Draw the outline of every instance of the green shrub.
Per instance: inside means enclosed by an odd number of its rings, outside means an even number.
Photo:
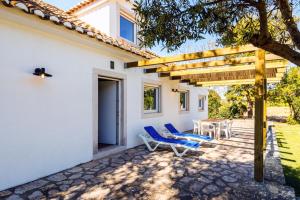
[[[219,109],[219,117],[224,119],[228,119],[232,118],[230,109],[231,107],[229,103],[223,103]]]
[[[293,116],[289,116],[287,119],[287,123],[291,125],[295,125],[300,123],[294,119]]]
[[[221,104],[221,98],[217,92],[213,90],[209,90],[208,101],[208,112],[209,118],[219,118],[219,111]]]

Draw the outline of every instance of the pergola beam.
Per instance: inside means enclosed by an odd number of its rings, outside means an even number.
[[[193,83],[197,85],[212,85],[216,86],[229,85],[233,85],[250,84],[255,84],[255,79],[242,79],[238,80],[230,80],[212,81],[196,81],[198,82],[191,81],[191,83]],[[274,77],[272,78],[268,78],[268,83],[275,83],[280,81],[282,79],[279,77]]]
[[[191,79],[182,79],[185,80],[190,80],[187,82],[198,83],[196,84],[211,83],[221,82],[219,83],[225,82],[234,81],[238,82],[247,80],[248,81],[252,82],[254,84],[255,75],[253,76],[234,76],[222,77],[211,79],[207,78]],[[272,79],[279,80],[283,77],[283,74],[281,73],[273,74],[266,74],[267,79],[268,81],[272,81]]]
[[[255,70],[242,70],[244,71],[222,72],[212,73],[196,74],[186,75],[180,76],[181,78],[181,80],[188,79],[215,79],[222,78],[233,77],[236,79],[242,79],[238,77],[245,77],[254,78],[255,76]],[[266,70],[267,75],[272,74],[281,74],[285,72],[286,68],[282,67],[284,68],[270,68]],[[173,76],[169,77],[172,78],[172,77]],[[180,77],[179,76],[175,76],[178,77]]]
[[[236,81],[224,82],[226,81],[216,83],[212,82],[204,83],[200,84],[190,83],[193,84],[196,86],[210,87],[211,86],[224,86],[241,85],[254,85],[255,83],[255,81],[253,80],[249,81],[249,79],[245,79],[244,81]],[[268,83],[276,83],[280,82],[281,79],[276,79],[268,81]]]
[[[237,54],[251,52],[253,52],[258,49],[252,45],[243,45],[245,46],[230,47],[211,50],[200,52],[185,54],[183,54],[172,56],[155,58],[147,60],[142,60],[134,62],[131,62],[125,63],[125,68],[140,67],[142,67],[154,65],[158,65],[170,63],[178,62],[208,58],[221,56]]]
[[[218,60],[202,62],[185,64],[179,65],[164,66],[156,68],[146,69],[145,68],[145,73],[163,73],[167,72],[183,70],[194,69],[202,68],[217,67],[226,66],[230,65],[233,66],[248,63],[254,63],[256,59],[256,57],[254,56],[251,56],[247,57],[227,58],[223,60]],[[266,61],[276,61],[283,60],[282,58],[276,55],[272,54],[268,54],[267,56],[266,54]]]
[[[255,64],[247,64],[243,65],[233,66],[220,67],[204,69],[183,70],[179,71],[174,71],[170,72],[170,76],[182,76],[186,75],[203,74],[217,73],[226,72],[231,72],[249,70],[255,70]],[[276,62],[268,63],[266,64],[266,68],[281,68],[286,66],[287,65],[287,61],[274,61]]]

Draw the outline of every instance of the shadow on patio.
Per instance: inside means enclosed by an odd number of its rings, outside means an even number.
[[[89,162],[64,171],[6,191],[10,198],[17,197],[35,199],[46,199],[50,198],[59,199],[173,199],[210,199],[214,198],[223,199],[240,199],[240,194],[244,195],[245,199],[259,198],[259,196],[254,196],[261,191],[247,191],[247,194],[241,192],[241,188],[248,187],[256,190],[253,179],[253,130],[248,129],[244,131],[240,128],[236,129],[234,127],[233,138],[215,141],[210,144],[204,144],[201,151],[197,152],[188,152],[187,155],[181,158],[175,156],[173,152],[168,148],[159,148],[154,152],[149,152],[144,145],[140,146],[106,158]],[[286,195],[285,190],[281,188],[277,193],[281,196]],[[265,195],[269,196],[268,188],[264,185],[258,186],[266,190]],[[276,188],[281,187],[276,185],[272,184]]]

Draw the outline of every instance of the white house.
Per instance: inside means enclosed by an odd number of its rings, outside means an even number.
[[[182,131],[192,129],[192,120],[207,118],[207,89],[195,87],[177,81],[159,77],[155,74],[144,74],[142,69],[124,69],[124,63],[155,57],[154,53],[137,48],[136,28],[131,2],[123,0],[87,0],[66,12],[39,0],[0,0],[0,52],[1,57],[0,78],[0,191],[21,184],[28,182],[97,158],[140,145],[142,141],[136,136],[142,132],[145,125],[152,125],[160,130],[165,122],[171,122]],[[45,77],[33,75],[35,68],[39,74],[42,67],[51,77]],[[173,88],[180,92],[172,92]]]

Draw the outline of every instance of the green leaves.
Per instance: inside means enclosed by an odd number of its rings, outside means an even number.
[[[198,40],[203,39],[206,33],[217,34],[225,31],[243,15],[242,12],[249,10],[241,4],[238,9],[233,9],[237,6],[235,3],[240,1],[216,1],[216,3],[209,1],[198,1],[182,0],[176,0],[172,1],[168,0],[142,0],[140,1],[136,1],[136,5],[135,10],[137,14],[138,24],[140,28],[139,34],[141,39],[141,45],[143,46],[152,47],[158,43],[159,43],[169,50],[174,50],[181,46],[186,40]]]
[[[299,38],[300,32],[297,26],[298,19],[292,15],[291,11],[299,6],[299,1],[287,0],[281,2],[285,2],[283,6],[278,6],[278,1],[235,0],[213,0],[197,0],[193,1],[189,0],[137,0],[135,10],[137,14],[139,28],[140,46],[152,47],[159,44],[170,51],[176,50],[184,43],[189,40],[200,40],[204,38],[206,34],[210,34],[218,36],[218,43],[224,46],[229,45],[242,45],[247,43],[251,43],[256,46],[274,54],[278,55],[300,66],[300,53],[296,49],[300,47],[300,40]]]
[[[281,81],[281,82],[276,85],[276,87],[275,87],[268,92],[268,98],[273,102],[279,103],[277,102],[283,102],[288,104],[292,111],[292,118],[297,121],[300,122],[300,68],[298,67],[292,67],[285,75]]]
[[[221,98],[216,91],[212,90],[209,90],[208,101],[208,112],[209,118],[218,118],[219,116],[219,110],[221,106]]]

